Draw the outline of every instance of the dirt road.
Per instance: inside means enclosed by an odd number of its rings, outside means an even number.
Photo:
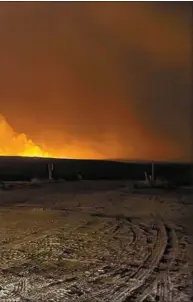
[[[168,302],[191,301],[192,286],[191,227],[192,195],[185,195],[174,192],[170,193],[138,194],[132,192],[130,184],[126,182],[90,182],[83,181],[76,183],[65,183],[44,185],[31,188],[27,186],[0,192],[0,301],[111,301],[115,302],[138,301],[163,301]]]

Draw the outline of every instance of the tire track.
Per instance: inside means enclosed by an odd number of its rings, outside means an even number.
[[[175,294],[174,290],[171,287],[171,282],[169,278],[169,272],[177,274],[176,270],[179,266],[177,256],[181,250],[184,251],[185,242],[179,242],[175,230],[172,225],[168,225],[159,220],[152,226],[151,221],[146,224],[134,221],[124,217],[109,216],[104,219],[98,218],[94,219],[94,222],[89,220],[79,220],[77,224],[68,229],[68,224],[65,228],[57,228],[57,232],[52,228],[52,234],[44,232],[34,240],[32,235],[32,243],[27,236],[24,243],[19,241],[15,242],[14,249],[17,248],[21,253],[17,255],[8,249],[9,257],[5,256],[11,264],[11,257],[17,264],[16,257],[22,258],[21,251],[21,245],[34,245],[34,251],[32,251],[36,258],[42,261],[44,258],[44,252],[48,253],[49,261],[57,261],[55,253],[63,249],[63,245],[69,245],[69,249],[72,257],[74,252],[75,258],[66,258],[62,256],[62,259],[69,261],[70,265],[74,262],[82,262],[88,270],[85,274],[81,272],[76,281],[60,280],[61,286],[57,288],[57,277],[54,283],[49,282],[44,286],[40,288],[36,297],[36,286],[31,291],[30,295],[27,289],[28,285],[28,278],[23,284],[15,284],[15,289],[7,288],[7,299],[17,298],[23,301],[28,298],[38,300],[38,297],[43,300],[48,301],[55,291],[59,300],[60,293],[63,301],[75,301],[132,302],[155,301],[172,302]],[[83,289],[78,299],[76,296],[76,288],[74,293],[73,288],[74,284]],[[101,243],[97,254],[92,254],[95,250],[95,240],[98,243],[97,239]],[[94,234],[89,244],[87,241],[87,235],[91,233]],[[93,255],[93,261],[84,261],[89,255]],[[106,257],[101,257],[106,250],[110,253]],[[91,254],[84,254],[90,247],[91,249]],[[10,248],[9,244],[5,244],[4,248]],[[94,259],[99,261],[94,264]],[[36,278],[37,274],[36,272],[33,277]],[[89,268],[93,268],[90,273]],[[73,238],[75,233],[77,237]],[[42,257],[39,257],[43,251]]]
[[[146,282],[147,286],[145,285],[140,288],[134,295],[133,299],[137,302],[141,302],[145,299],[152,293],[153,285],[155,285],[155,283],[160,284],[160,292],[157,293],[157,296],[159,296],[162,302],[163,301],[169,302],[173,300],[172,299],[171,289],[169,288],[168,288],[170,283],[168,279],[169,272],[172,267],[174,260],[175,260],[178,247],[177,242],[177,238],[174,229],[170,227],[165,225],[165,230],[167,237],[167,241],[164,252],[158,263],[157,267],[154,269],[155,271]],[[155,279],[153,282],[153,278]]]
[[[136,299],[139,295],[141,291],[144,292],[147,286],[147,283],[153,283],[151,282],[155,279],[154,272],[155,268],[157,267],[164,253],[166,247],[167,241],[167,236],[164,225],[160,222],[157,223],[158,227],[158,233],[156,242],[152,253],[148,258],[145,264],[146,269],[143,268],[145,267],[140,267],[137,271],[132,277],[130,285],[125,291],[121,292],[118,296],[114,297],[113,302],[128,301],[135,301]]]
[[[116,278],[116,277],[121,275],[119,282],[118,280],[117,282],[117,278],[115,282],[111,287],[111,288],[107,285],[104,289],[100,290],[96,293],[93,295],[89,297],[90,300],[91,298],[93,302],[95,300],[104,301],[114,301],[114,297],[113,299],[114,294],[121,290],[123,293],[123,291],[127,285],[128,279],[133,275],[137,273],[139,269],[139,267],[137,268],[137,272],[130,271],[127,269],[121,269],[119,266],[118,268],[112,271],[111,271],[99,280],[111,277]],[[142,237],[142,233],[144,237],[145,232],[142,232],[142,229],[137,225],[127,220],[126,221],[126,222],[131,230],[132,230],[133,235],[133,239],[131,243],[127,243],[128,246],[129,244],[129,252],[133,252],[140,241]],[[82,297],[82,299],[78,301],[86,301],[88,298],[86,297]],[[143,263],[140,267],[140,268],[143,267]]]

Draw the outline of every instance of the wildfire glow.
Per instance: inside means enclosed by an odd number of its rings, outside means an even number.
[[[73,138],[65,144],[65,139],[61,140],[61,144],[55,143],[57,144],[51,146],[46,144],[46,140],[44,145],[39,146],[30,139],[24,133],[20,134],[15,132],[2,115],[0,115],[0,156],[14,156],[37,157],[59,158],[78,159],[98,159],[119,158],[123,158],[123,148],[121,144],[119,144],[116,136],[108,134],[105,138],[104,134],[100,144],[94,144],[93,140],[85,140],[85,141]],[[148,150],[144,148],[142,149],[140,144],[135,144],[134,147],[130,144],[129,150],[127,146],[127,157],[131,159],[135,159],[134,154],[137,154],[135,158],[141,158],[145,159],[154,158],[156,153],[158,159],[161,158],[167,158],[167,160],[173,159],[173,154],[174,152],[172,147],[167,149],[165,149],[162,144],[161,146],[158,141],[155,145],[152,153],[148,152]],[[148,138],[148,134],[145,133],[144,136]],[[176,153],[177,148],[176,146],[175,151]]]
[[[94,150],[86,143],[82,143],[75,141],[68,145],[63,146],[56,150],[52,148],[48,148],[46,147],[42,148],[34,143],[34,142],[27,137],[24,133],[20,134],[15,132],[2,115],[0,115],[0,156],[15,156],[36,157],[40,157],[63,158],[86,159],[100,159],[105,157]],[[48,149],[50,151],[44,151]]]
[[[51,153],[45,152],[24,134],[18,134],[13,130],[4,117],[0,115],[0,155],[9,156],[19,156],[40,157],[51,157]]]

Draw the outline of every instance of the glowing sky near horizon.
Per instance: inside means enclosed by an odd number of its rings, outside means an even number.
[[[41,154],[45,156],[81,158],[113,158],[169,160],[190,160],[192,155],[191,110],[191,63],[192,59],[191,10],[188,3],[171,3],[93,2],[28,2],[1,2],[0,7],[0,113],[4,120],[4,131],[0,124],[0,154]]]

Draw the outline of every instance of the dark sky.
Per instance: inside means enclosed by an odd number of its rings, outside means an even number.
[[[189,160],[191,155],[191,79],[192,13],[189,3],[174,3],[90,2],[32,2],[14,3],[0,3],[0,112],[17,132],[26,134],[38,144],[44,144],[48,150],[54,150],[55,155],[65,155],[63,150],[73,148],[80,154],[88,154],[90,150],[107,158],[178,160]]]

